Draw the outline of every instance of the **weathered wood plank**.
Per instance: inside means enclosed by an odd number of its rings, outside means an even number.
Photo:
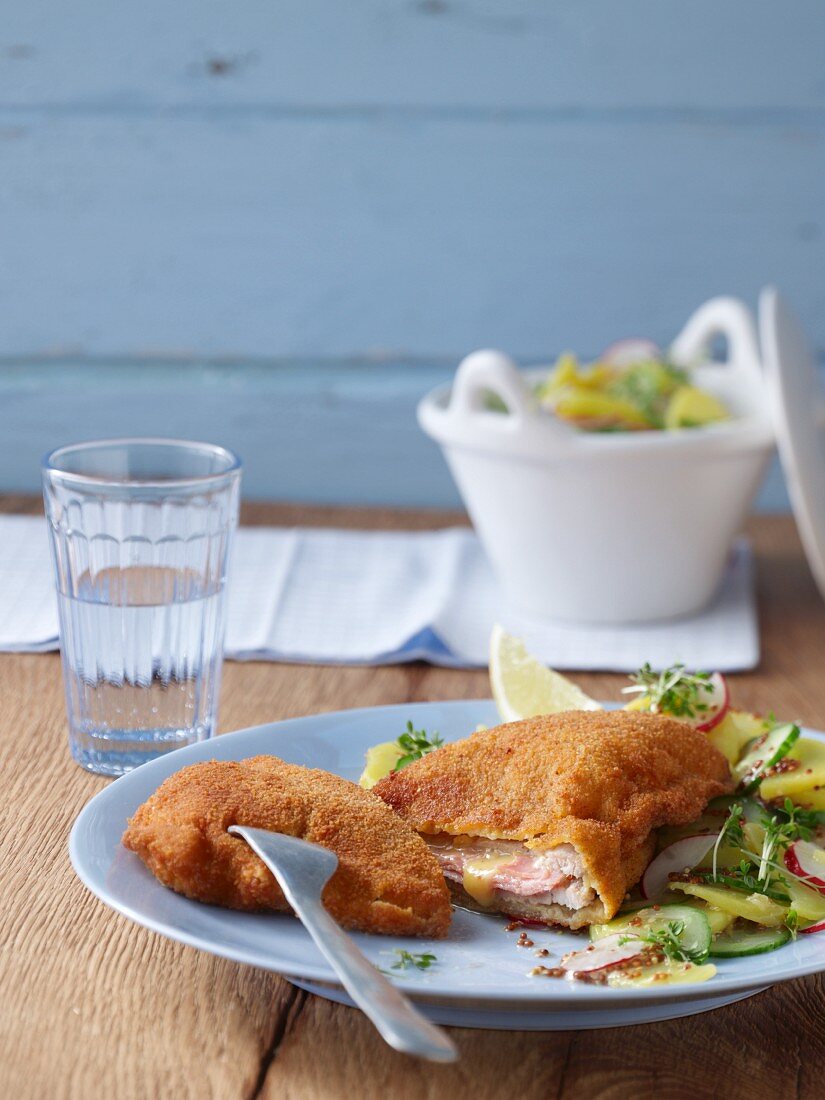
[[[584,122],[488,124],[469,121],[293,120],[254,115],[250,118],[25,114],[5,115],[0,193],[4,222],[0,293],[4,306],[0,354],[78,353],[145,357],[160,354],[284,358],[456,358],[478,346],[499,346],[524,359],[544,358],[568,347],[592,355],[621,334],[644,333],[667,342],[701,301],[716,292],[739,294],[753,303],[763,283],[776,279],[799,309],[817,347],[825,348],[825,240],[821,219],[821,182],[825,175],[825,128],[663,124],[615,127]]]
[[[416,405],[427,390],[452,378],[455,362],[362,364],[298,363],[193,363],[165,361],[141,363],[58,361],[0,363],[0,492],[40,491],[39,461],[45,453],[60,444],[84,439],[146,435],[208,439],[236,450],[245,460],[243,488],[246,497],[337,504],[458,507],[460,498],[438,448],[417,428]],[[788,504],[781,472],[773,469],[759,503],[764,510],[783,510]]]
[[[279,1048],[278,1055],[267,1070],[261,1100],[329,1100],[334,1097],[357,1097],[364,1100],[441,1100],[445,1097],[478,1097],[487,1100],[544,1100],[557,1094],[556,1087],[562,1076],[573,1036],[566,1032],[529,1034],[451,1029],[450,1034],[460,1049],[460,1060],[452,1066],[433,1066],[416,1062],[387,1048],[364,1017],[355,1010],[332,1005],[314,997],[309,1000],[295,1026]],[[577,1095],[589,1098],[598,1094],[582,1091]]]
[[[592,1097],[601,1100],[623,1100],[630,1097],[665,1097],[669,1100],[746,1100],[794,1097],[803,1100],[816,1100],[821,1090],[821,1073],[825,1063],[825,1036],[821,1027],[810,1028],[810,1019],[823,992],[821,979],[808,979],[773,988],[755,997],[710,1013],[641,1027],[612,1029],[588,1035],[577,1034],[558,1096],[563,1100]],[[810,1047],[804,1037],[811,1035]]]
[[[4,903],[0,910],[0,933],[3,1004],[0,1008],[0,1076],[6,1094],[27,1097],[56,1096],[84,1100],[102,1089],[111,1096],[245,1096],[256,1081],[263,1052],[272,1044],[281,1016],[294,998],[290,986],[274,976],[207,957],[147,933],[134,940],[135,929],[128,922],[97,904],[71,872],[66,846],[70,825],[84,803],[105,783],[67,763],[61,683],[57,659],[34,659],[3,663],[0,717],[0,862]]]
[[[816,0],[779,5],[769,0],[740,0],[723,4],[698,0],[677,10],[656,0],[589,0],[555,0],[362,0],[344,5],[330,0],[287,0],[275,6],[263,0],[247,0],[242,6],[182,0],[173,5],[157,0],[114,6],[103,0],[80,0],[69,8],[38,0],[4,10],[0,59],[0,103],[101,106],[125,111],[170,104],[221,105],[274,104],[306,108],[363,109],[385,104],[465,110],[531,107],[558,109],[688,108],[757,110],[765,106],[823,108],[821,68],[823,12]]]
[[[506,1033],[450,1029],[462,1056],[454,1067],[417,1066],[385,1047],[361,1014],[311,997],[268,1068],[261,1096],[267,1100],[312,1100],[356,1096],[369,1100],[390,1096],[395,1100],[438,1100],[446,1096],[482,1096],[487,1100],[548,1100],[627,1100],[639,1097],[665,1097],[670,1100],[772,1100],[777,1097],[819,1100],[825,1056],[825,1036],[820,1022],[814,1023],[823,988],[820,980],[811,979],[777,987],[750,1000],[708,1014],[640,1027],[607,1029],[596,1032]]]
[[[0,367],[0,491],[39,490],[39,461],[46,452],[63,442],[89,438],[143,435],[208,439],[235,449],[245,461],[243,493],[252,498],[336,502],[457,506],[458,495],[438,449],[417,427],[415,403],[431,386],[448,379],[453,369],[434,365],[330,366],[322,364],[204,365],[167,362],[143,365],[59,362]]]

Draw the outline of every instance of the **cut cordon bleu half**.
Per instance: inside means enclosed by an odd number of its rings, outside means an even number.
[[[191,765],[171,775],[133,815],[123,836],[123,844],[137,854],[162,884],[194,900],[241,910],[289,911],[289,906],[274,876],[244,840],[227,832],[231,825],[245,825],[298,837],[331,850],[338,858],[338,867],[323,891],[323,903],[335,919],[346,928],[375,933],[437,937],[446,936],[451,918],[449,895],[437,863],[419,835],[371,793],[334,774],[289,764],[274,756],[261,755],[236,762],[215,760]]]
[[[699,815],[710,799],[732,789],[728,763],[703,733],[676,719],[643,713],[574,711],[502,725],[446,745],[383,779],[372,789],[427,840],[459,904],[575,929],[612,918],[652,857],[657,827],[689,823]]]

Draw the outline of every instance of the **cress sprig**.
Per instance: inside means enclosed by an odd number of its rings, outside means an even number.
[[[781,848],[785,848],[797,839],[809,840],[813,831],[807,823],[805,811],[794,805],[791,799],[785,798],[784,812],[787,816],[785,820],[775,815],[765,814],[760,821],[765,831],[757,878],[761,881],[766,881],[769,874],[769,868],[773,865],[777,851]]]
[[[734,803],[731,807],[713,846],[712,861],[712,873],[715,880],[718,873],[717,861],[720,847],[727,841],[740,848],[744,841],[744,836],[741,821],[744,807],[739,803]]]
[[[412,966],[420,970],[427,970],[437,959],[436,955],[431,953],[412,953],[404,949],[395,949],[395,953],[398,957],[397,961],[390,967],[395,970],[405,970]]]
[[[650,945],[658,947],[669,960],[679,962],[702,962],[706,956],[704,952],[690,949],[685,947],[681,940],[685,927],[684,922],[680,920],[670,920],[663,928],[643,934],[635,934],[621,937],[619,941],[620,945],[637,940]]]
[[[714,689],[708,673],[702,672],[689,673],[683,664],[676,664],[660,672],[656,672],[649,663],[645,663],[639,671],[631,676],[632,685],[622,689],[624,694],[638,694],[647,698],[651,712],[689,718],[700,716],[711,708],[703,699],[703,695],[713,693]]]
[[[793,805],[792,799],[786,798],[782,808],[762,815],[760,823],[764,831],[761,852],[749,851],[742,827],[743,806],[737,802],[733,804],[713,846],[711,880],[723,883],[728,879],[727,885],[741,885],[755,892],[779,899],[780,895],[774,888],[774,879],[783,885],[788,876],[804,883],[807,877],[794,874],[778,860],[778,854],[798,839],[809,840],[817,823],[816,814]],[[744,858],[738,866],[720,873],[717,864],[719,848],[726,843],[738,847]]]

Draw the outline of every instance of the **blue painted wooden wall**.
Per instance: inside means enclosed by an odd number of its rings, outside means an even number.
[[[700,301],[722,291],[754,300],[761,284],[775,281],[795,303],[820,354],[825,350],[825,8],[820,0],[696,0],[688,5],[656,0],[169,0],[7,0],[0,23],[0,489],[36,489],[38,455],[57,442],[103,434],[173,432],[225,441],[245,454],[249,495],[310,500],[450,504],[456,500],[445,466],[414,425],[414,400],[476,345],[500,345],[527,361],[570,347],[590,355],[617,335],[645,332],[665,342]],[[762,503],[782,505],[782,484],[775,474]]]

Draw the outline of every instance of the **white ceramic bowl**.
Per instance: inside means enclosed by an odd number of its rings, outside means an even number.
[[[697,384],[720,397],[732,412],[731,422],[678,432],[594,433],[581,432],[537,407],[530,384],[544,369],[522,373],[506,355],[496,351],[476,351],[461,363],[452,386],[430,392],[417,408],[421,427],[440,444],[476,530],[513,606],[535,618],[613,624],[659,620],[694,613],[710,601],[719,583],[731,545],[744,520],[772,451],[775,436],[768,412],[753,318],[745,305],[728,297],[705,302],[670,347],[670,355],[679,364],[702,363],[692,371]],[[725,363],[709,361],[709,341],[721,335],[728,341]],[[488,411],[484,399],[493,390],[507,406],[507,414]]]

